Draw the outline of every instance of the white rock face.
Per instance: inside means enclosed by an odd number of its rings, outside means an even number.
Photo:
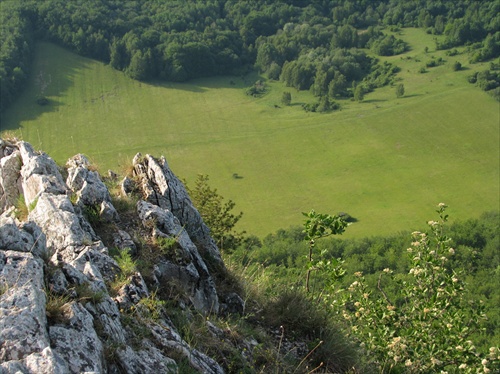
[[[21,166],[22,164],[19,150],[7,156],[0,159],[0,197],[4,197],[0,201],[0,210],[3,210],[5,207],[12,206],[16,203],[16,200],[19,195],[20,189],[18,185]]]
[[[148,278],[137,271],[130,275],[114,290],[114,283],[122,271],[104,243],[138,254],[142,247],[134,242],[136,233],[130,232],[113,206],[109,192],[98,173],[92,170],[90,163],[83,155],[74,156],[67,163],[68,176],[65,183],[55,162],[46,154],[34,151],[29,143],[0,140],[0,373],[42,373],[59,374],[92,372],[101,373],[178,373],[177,359],[181,358],[200,373],[219,374],[225,372],[216,361],[185,343],[167,316],[161,313],[154,320],[143,304],[143,300],[151,300],[156,291],[147,288],[171,282],[179,285],[187,296],[185,302],[202,314],[218,313],[219,307],[217,291],[204,257],[223,267],[220,253],[182,184],[170,170],[164,158],[157,160],[150,156],[135,158],[135,168],[140,182],[129,180],[128,192],[138,189],[146,199],[137,203],[136,221],[143,231],[149,230],[152,237],[176,238],[175,257],[159,259]],[[99,222],[104,222],[112,232],[107,242],[95,234],[100,231],[87,220],[86,210],[96,208]],[[22,193],[30,213],[23,223],[15,216],[15,205]],[[138,336],[138,327],[149,332]]]
[[[106,186],[102,181],[97,172],[89,170],[90,163],[84,155],[79,154],[67,161],[68,173],[67,184],[74,192],[77,196],[77,203],[81,206],[99,207],[99,213],[102,218],[109,222],[119,220],[118,214],[111,203],[111,198],[108,190]]]
[[[56,195],[65,194],[67,190],[66,186],[55,162],[49,156],[44,153],[39,153],[35,152],[30,144],[20,141],[18,145],[22,161],[21,175],[22,179],[21,182],[25,200],[27,206],[30,206],[41,193],[45,192]]]
[[[44,283],[43,261],[30,253],[7,250],[1,250],[0,255],[0,272],[3,292],[0,302],[0,314],[2,322],[0,333],[0,357],[0,361],[21,360],[33,353],[41,351],[50,345],[46,328],[47,323],[45,314],[46,298],[43,291]]]
[[[177,238],[178,248],[177,253],[178,259],[177,264],[169,261],[158,264],[159,273],[159,277],[166,281],[175,279],[178,280],[184,289],[189,295],[190,299],[197,310],[203,313],[208,313],[211,311],[217,313],[219,309],[219,303],[217,294],[214,283],[204,261],[198,252],[197,248],[191,240],[187,232],[181,225],[179,221],[170,211],[144,201],[139,201],[137,207],[139,216],[145,224],[149,221],[154,222],[157,236]]]
[[[211,259],[223,267],[222,258],[214,240],[209,234],[209,229],[204,223],[199,213],[193,205],[185,188],[181,181],[175,176],[169,167],[164,157],[162,157],[158,160],[147,154],[144,158],[138,153],[134,158],[133,163],[136,172],[141,179],[141,186],[147,201],[162,208],[171,212],[179,221],[180,225],[184,227],[192,241],[197,247],[200,253],[211,257]]]

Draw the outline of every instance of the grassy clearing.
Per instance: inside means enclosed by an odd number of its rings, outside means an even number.
[[[299,104],[315,100],[308,92],[298,92],[271,81],[269,94],[257,99],[246,96],[243,88],[254,82],[258,77],[223,77],[199,80],[186,84],[136,82],[100,63],[77,56],[51,44],[40,44],[33,71],[51,78],[46,93],[51,105],[42,106],[35,104],[41,86],[34,79],[19,101],[1,118],[1,130],[18,132],[23,138],[61,162],[77,152],[88,154],[102,170],[119,169],[137,152],[165,155],[175,173],[191,182],[201,173],[209,175],[212,186],[223,196],[236,202],[238,210],[244,211],[240,229],[262,236],[279,228],[302,223],[301,212],[311,210],[331,213],[346,212],[359,220],[345,235],[354,236],[386,234],[401,230],[420,228],[434,205],[442,200],[450,205],[453,218],[474,217],[486,210],[499,209],[499,117],[498,102],[465,81],[465,77],[474,70],[484,69],[487,65],[468,66],[466,54],[449,57],[443,51],[435,52],[431,36],[420,30],[403,29],[400,36],[414,47],[404,55],[386,58],[402,68],[398,76],[405,86],[406,96],[397,100],[394,87],[386,87],[368,95],[362,104],[344,100],[341,112],[327,114],[305,113]],[[443,58],[447,62],[422,74],[417,71],[432,55]],[[283,90],[292,91],[291,107],[278,108]],[[452,72],[451,62],[460,60],[465,67],[464,71]],[[242,178],[232,178],[235,172]],[[430,47],[426,55],[424,46]]]

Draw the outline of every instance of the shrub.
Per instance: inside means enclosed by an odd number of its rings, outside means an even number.
[[[450,239],[444,233],[444,225],[448,217],[445,213],[446,205],[441,203],[438,207],[439,221],[429,221],[430,233],[414,232],[411,247],[407,249],[412,265],[407,278],[394,278],[390,269],[385,269],[379,276],[378,287],[379,293],[375,295],[368,288],[361,272],[356,273],[357,280],[352,283],[348,290],[348,301],[344,315],[345,319],[351,323],[352,334],[358,338],[365,349],[367,356],[376,365],[392,372],[418,373],[423,372],[439,372],[459,368],[467,372],[487,372],[500,368],[498,358],[492,359],[496,354],[496,348],[491,348],[492,357],[481,357],[470,339],[471,335],[479,329],[485,317],[481,303],[475,303],[465,299],[465,286],[460,275],[448,264],[455,251],[450,245]],[[386,282],[396,282],[400,293],[400,303],[389,299],[383,287],[386,278],[391,278]]]
[[[454,71],[458,71],[462,69],[462,66],[460,62],[456,61],[455,61],[452,66],[452,70]]]

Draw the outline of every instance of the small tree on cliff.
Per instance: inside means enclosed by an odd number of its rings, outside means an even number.
[[[224,198],[217,193],[217,189],[212,189],[208,183],[209,179],[208,175],[200,175],[196,179],[194,188],[190,188],[186,186],[191,199],[198,210],[205,223],[209,228],[212,236],[221,250],[225,249],[234,248],[242,241],[244,232],[235,232],[234,227],[241,218],[243,214],[242,212],[236,215],[231,213],[236,204],[231,200],[224,202]]]

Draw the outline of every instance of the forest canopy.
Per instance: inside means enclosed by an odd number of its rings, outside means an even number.
[[[409,48],[402,40],[382,32],[384,28],[418,27],[426,29],[428,33],[445,36],[444,42],[438,43],[437,48],[444,49],[464,45],[471,45],[472,63],[498,57],[500,48],[500,6],[497,1],[438,1],[424,0],[414,1],[382,0],[367,1],[293,0],[243,0],[131,1],[111,0],[87,1],[47,0],[40,2],[32,0],[8,1],[2,0],[0,13],[1,29],[0,77],[1,93],[0,110],[6,109],[22,88],[29,69],[34,43],[38,39],[52,41],[85,56],[100,60],[138,80],[158,79],[172,81],[184,81],[195,78],[226,74],[242,74],[255,67],[268,74],[270,79],[280,79],[287,85],[300,90],[311,89],[315,95],[334,97],[353,95],[355,85],[362,84],[364,92],[389,83],[395,67],[379,67],[375,58],[367,56],[367,49],[380,56],[400,54]]]

